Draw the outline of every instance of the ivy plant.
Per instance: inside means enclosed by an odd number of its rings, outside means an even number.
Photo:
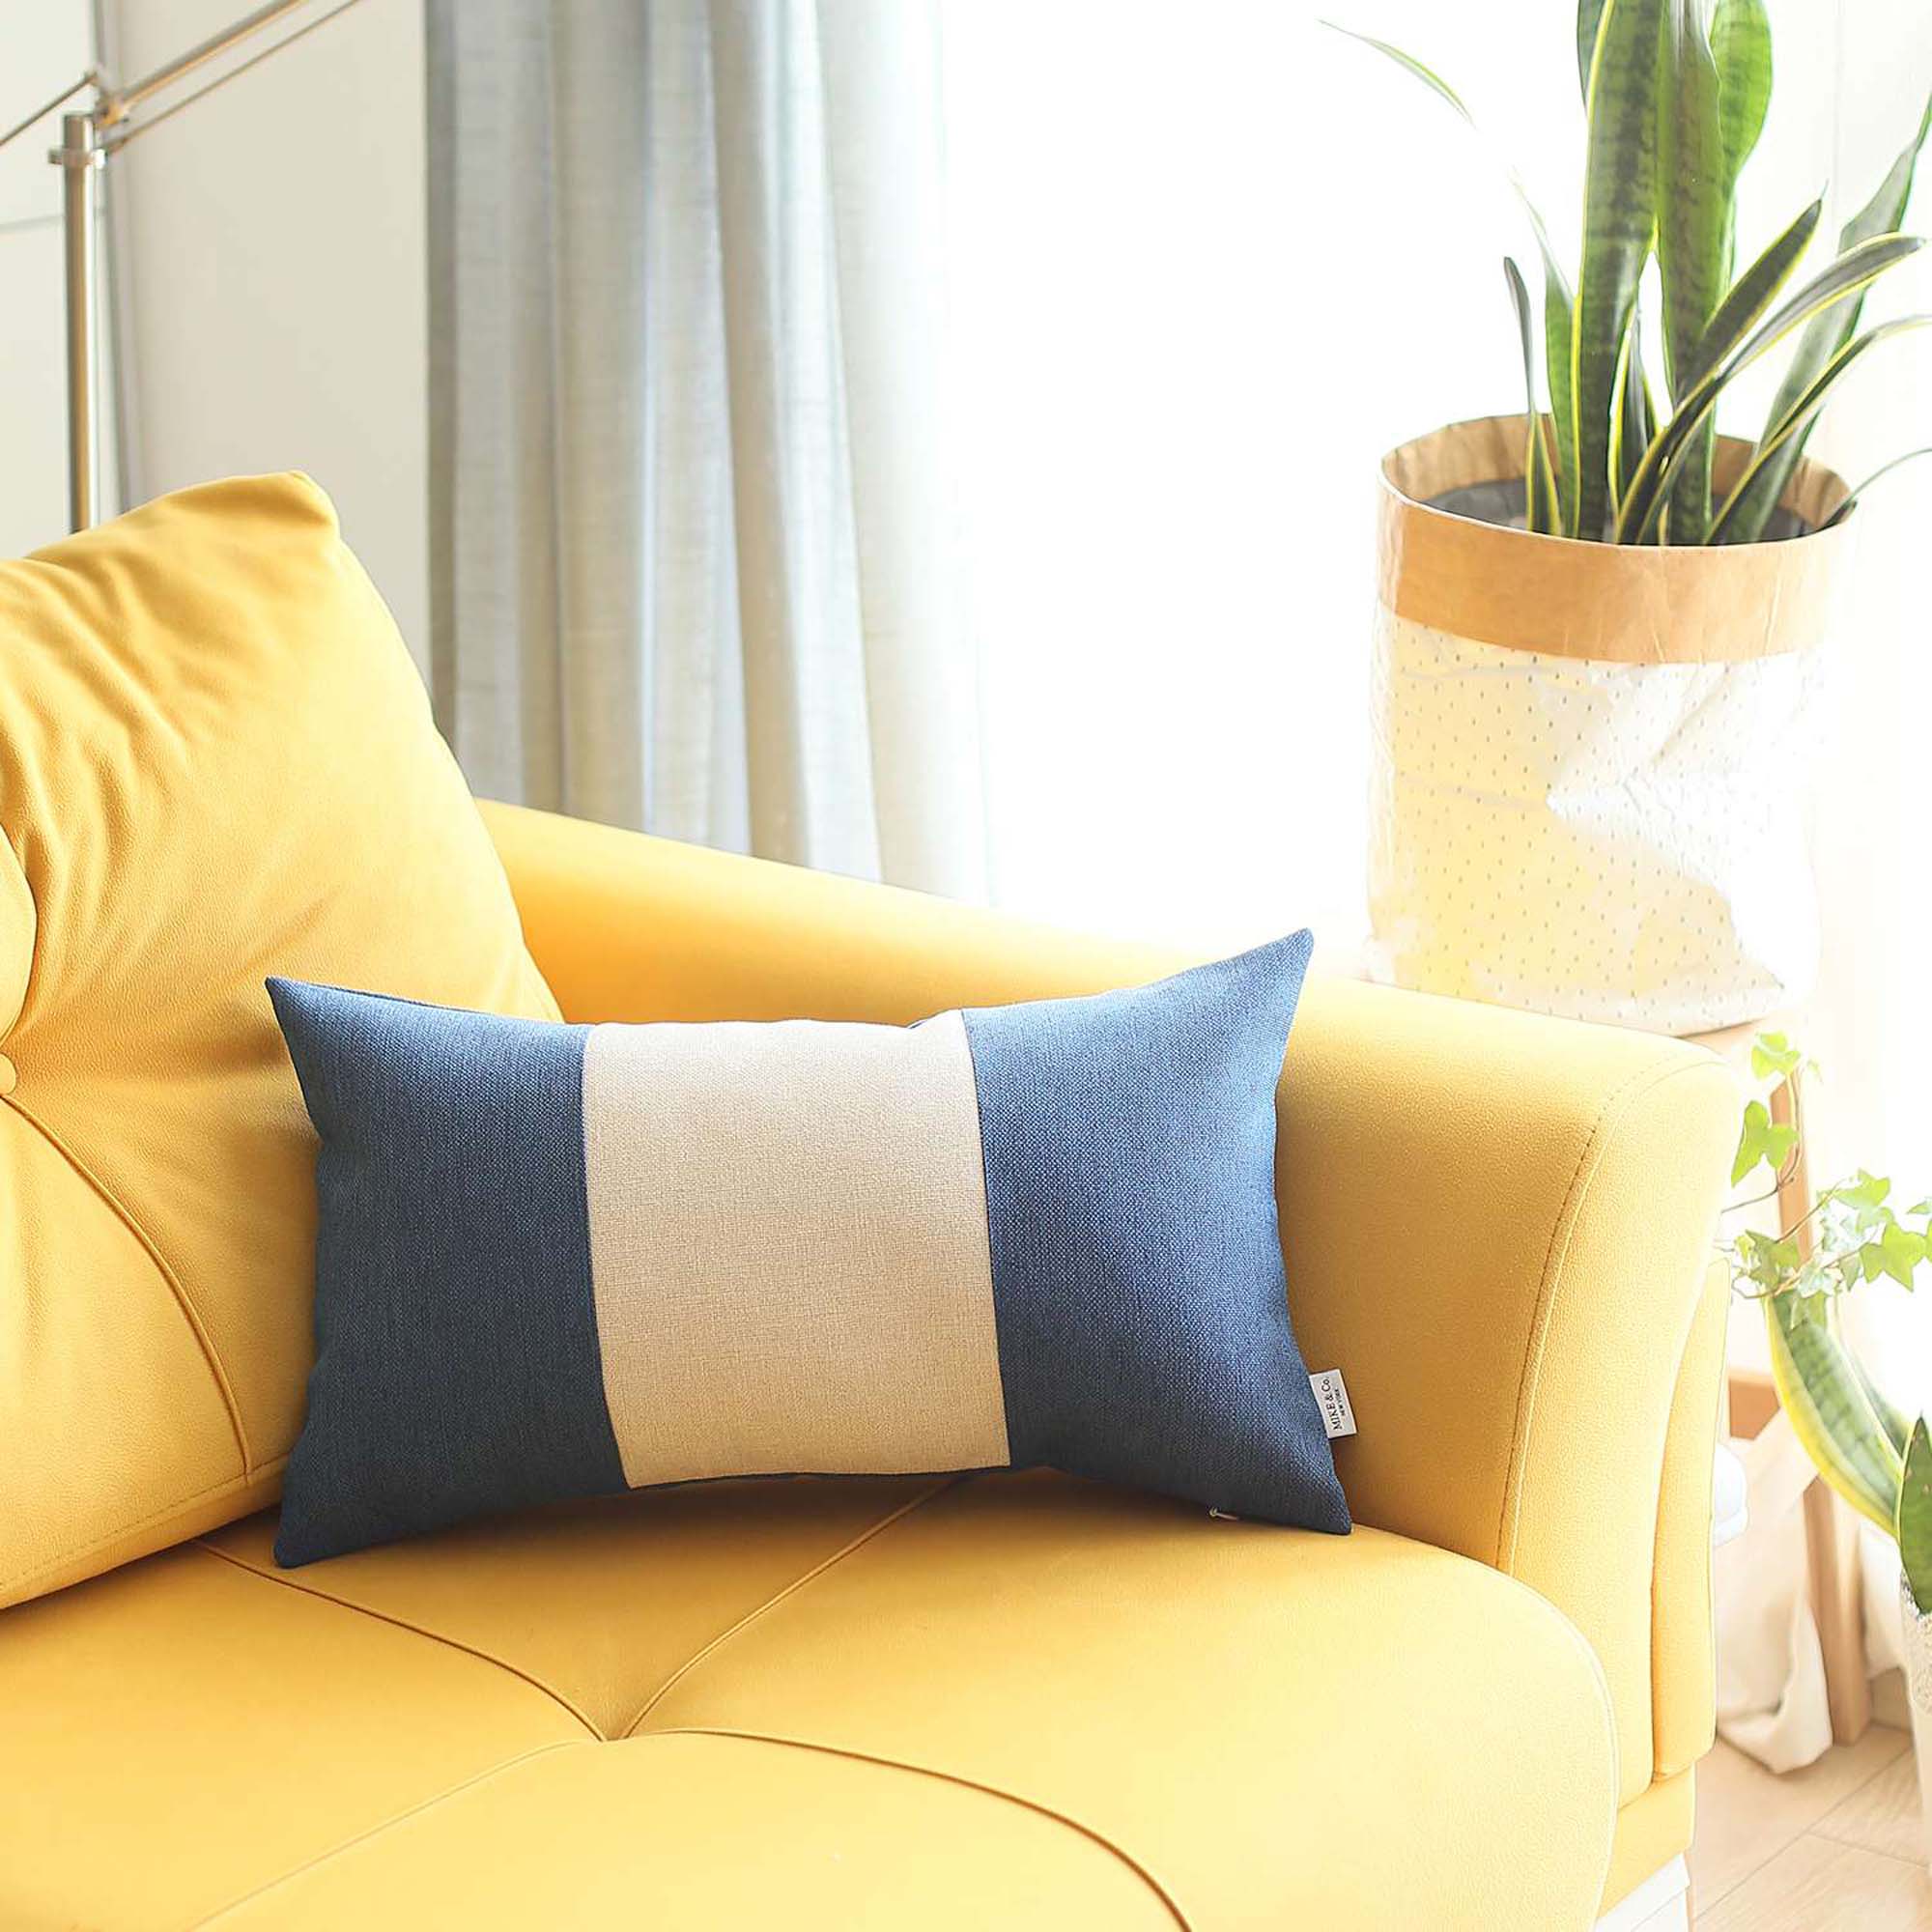
[[[1885,1278],[1913,1291],[1932,1257],[1932,1197],[1895,1208],[1890,1179],[1861,1168],[1852,1177],[1819,1190],[1804,1215],[1776,1235],[1745,1230],[1719,1246],[1735,1291],[1762,1305],[1776,1393],[1802,1445],[1826,1481],[1854,1508],[1896,1540],[1915,1603],[1932,1612],[1932,1435],[1923,1416],[1911,1419],[1882,1391],[1843,1334],[1837,1309],[1846,1293]],[[1762,1099],[1746,1106],[1733,1166],[1733,1185],[1768,1175],[1765,1191],[1734,1205],[1735,1212],[1775,1201],[1800,1149],[1802,1126],[1775,1122]],[[1758,1080],[1792,1079],[1813,1069],[1784,1035],[1768,1032],[1753,1041],[1751,1067]]]

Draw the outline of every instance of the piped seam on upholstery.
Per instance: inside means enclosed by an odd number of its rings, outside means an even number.
[[[1160,1903],[1182,1932],[1193,1932],[1192,1922],[1163,1884],[1138,1861],[1103,1833],[1038,1801],[958,1775],[877,1754],[780,1735],[726,1727],[679,1726],[649,1734],[652,1738],[679,1736],[717,1737],[821,1753],[948,1783],[1009,1804],[1059,1824],[1095,1846],[1130,1870]],[[456,1783],[336,1844],[221,1906],[196,1922],[198,1928],[208,1927],[340,1857],[544,1755],[584,1747],[581,1743],[561,1741],[532,1747]]]
[[[214,1484],[175,1500],[130,1523],[123,1524],[76,1548],[65,1551],[58,1557],[0,1580],[0,1600],[13,1590],[30,1585],[115,1543],[170,1519],[190,1513],[193,1505],[225,1492],[246,1490],[275,1475],[286,1464],[286,1456],[276,1458],[255,1470],[226,1477]]]
[[[1578,1156],[1577,1165],[1552,1228],[1520,1376],[1518,1407],[1506,1473],[1493,1567],[1512,1575],[1520,1527],[1523,1481],[1548,1330],[1582,1206],[1630,1101],[1690,1073],[1705,1074],[1717,1061],[1681,1061],[1673,1057],[1669,1065],[1642,1067],[1619,1086],[1602,1105]]]
[[[1720,1339],[1719,1346],[1719,1372],[1717,1377],[1713,1442],[1723,1437],[1727,1393]],[[1667,1778],[1689,1771],[1710,1747],[1708,1741],[1690,1760],[1672,1764],[1653,1751],[1654,1779]],[[1690,1352],[1697,1343],[1701,1307],[1694,1307],[1679,1369],[1678,1383],[1690,1369]],[[1658,1657],[1653,1643],[1651,1689],[1654,1743],[1658,1727],[1657,1715],[1667,1700],[1657,1673]],[[1704,1619],[1703,1637],[1712,1683],[1717,1680],[1715,1617]],[[1715,1599],[1714,1552],[1707,1540],[1702,1552],[1705,1580],[1705,1602],[1707,1608]],[[1658,1613],[1659,1567],[1654,1544],[1652,1577],[1652,1627],[1655,1632],[1660,1620]],[[1706,1288],[1706,1294],[1728,1301],[1728,1282],[1714,1290]],[[1721,1264],[1714,1260],[1708,1279],[1719,1274]],[[1665,1464],[1669,1463],[1670,1435],[1666,1431]]]
[[[586,1741],[559,1741],[532,1747],[487,1768],[347,1838],[219,1907],[195,1922],[197,1928],[210,1926],[271,1892],[385,1833],[534,1759],[555,1751],[581,1749]]]
[[[1640,1068],[1615,1090],[1603,1104],[1578,1157],[1577,1166],[1554,1223],[1524,1356],[1515,1427],[1498,1528],[1495,1568],[1514,1576],[1535,1411],[1550,1321],[1583,1207],[1618,1127],[1633,1102],[1678,1078],[1693,1074],[1706,1077],[1719,1065],[1714,1058],[1685,1061],[1673,1057],[1669,1065]],[[1652,1682],[1655,1661],[1655,1543],[1653,1534],[1650,1601],[1653,1609],[1645,1681],[1645,1759],[1655,1762],[1655,1699]],[[1622,1798],[1622,1752],[1619,1747],[1618,1796]],[[1611,1728],[1616,1732],[1614,1704]]]
[[[647,1734],[654,1739],[679,1736],[721,1737],[821,1753],[945,1782],[1008,1803],[1053,1821],[1092,1842],[1128,1868],[1161,1903],[1182,1932],[1193,1932],[1192,1923],[1165,1886],[1134,1857],[1099,1831],[1039,1801],[959,1774],[881,1754],[817,1741],[727,1726],[687,1725],[671,1726]]]
[[[514,1677],[550,1699],[583,1727],[590,1741],[604,1742],[604,1733],[568,1696],[534,1674],[488,1651],[402,1617],[334,1594],[261,1567],[204,1539],[197,1539],[191,1546],[258,1579],[367,1617],[468,1656]]]
[[[616,1734],[620,1738],[632,1738],[648,1716],[693,1670],[751,1625],[872,1540],[936,1497],[970,1481],[970,1474],[952,1475],[929,1486],[865,1528],[811,1568],[798,1576],[707,1641],[676,1667],[647,1698],[634,1719]]]
[[[40,961],[41,923],[38,903],[14,840],[4,826],[0,826],[0,841],[21,881],[31,917],[27,970],[22,980],[19,1004],[14,1014],[0,1025],[0,1038],[10,1035],[24,1016],[32,994]]]
[[[243,1479],[254,1473],[253,1460],[239,1404],[230,1378],[191,1297],[149,1233],[116,1194],[37,1113],[21,1102],[16,1089],[9,1103],[46,1142],[115,1215],[150,1259],[189,1327],[217,1388],[234,1432]]]

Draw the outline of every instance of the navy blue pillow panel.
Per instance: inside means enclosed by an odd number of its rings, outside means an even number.
[[[1275,1201],[1275,1091],[1312,945],[1305,933],[1141,988],[947,1014],[909,1029],[820,1024],[588,1027],[499,1017],[275,979],[269,987],[318,1135],[315,1353],[303,1428],[287,1465],[276,1558],[291,1567],[506,1510],[666,1482],[805,1472],[870,1474],[1042,1464],[1246,1517],[1341,1534],[1350,1522],[1320,1411],[1290,1322]]]

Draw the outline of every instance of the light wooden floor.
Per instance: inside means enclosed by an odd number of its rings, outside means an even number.
[[[1690,1856],[1696,1932],[1932,1932],[1932,1881],[1926,1870],[1915,1767],[1907,1733],[1875,1723],[1856,1745],[1837,1747],[1804,1771],[1776,1777],[1721,1742],[1697,1770],[1697,1834]]]

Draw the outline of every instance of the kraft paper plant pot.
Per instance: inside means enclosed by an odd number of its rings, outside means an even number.
[[[1803,825],[1822,665],[1850,554],[1852,524],[1816,528],[1845,496],[1838,477],[1815,463],[1801,466],[1774,525],[1780,540],[1714,549],[1619,547],[1533,534],[1521,528],[1524,417],[1460,422],[1395,450],[1383,461],[1374,687],[1370,972],[1400,985],[1674,1035],[1754,1021],[1804,996],[1816,969],[1817,911]],[[1724,439],[1716,468],[1720,490],[1739,473],[1749,445]]]

